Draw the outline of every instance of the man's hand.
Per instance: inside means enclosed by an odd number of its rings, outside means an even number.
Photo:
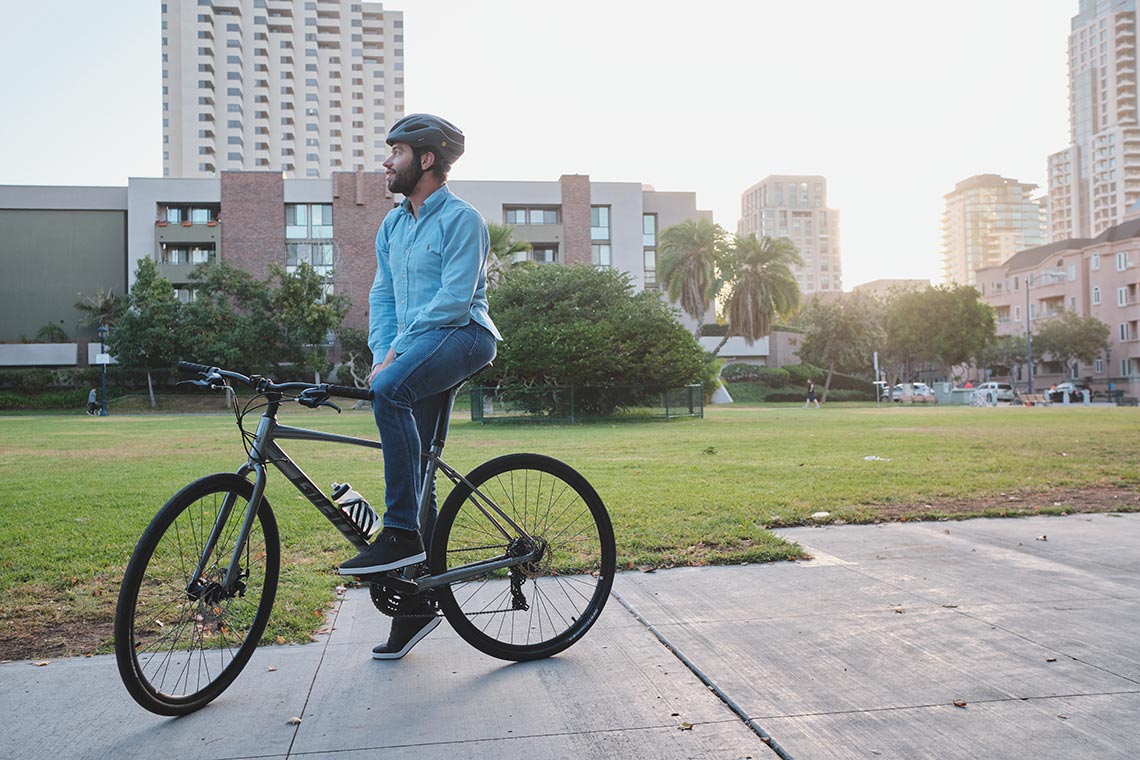
[[[392,363],[396,356],[395,351],[390,348],[385,358],[381,363],[374,365],[372,370],[367,379],[367,383],[371,385],[376,375]]]

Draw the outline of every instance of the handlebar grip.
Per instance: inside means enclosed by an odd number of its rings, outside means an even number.
[[[332,395],[349,398],[372,401],[373,396],[372,390],[367,388],[359,388],[348,386],[330,385],[328,387],[328,392]]]
[[[179,361],[177,366],[181,370],[187,372],[207,373],[212,369],[210,366],[184,361]]]

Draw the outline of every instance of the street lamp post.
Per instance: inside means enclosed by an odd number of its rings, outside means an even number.
[[[102,380],[101,407],[100,416],[108,416],[106,375],[107,371],[107,358],[105,350],[105,341],[108,331],[107,326],[101,324],[98,329],[98,333],[101,343],[99,360],[102,366]]]

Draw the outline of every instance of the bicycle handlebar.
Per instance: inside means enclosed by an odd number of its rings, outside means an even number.
[[[319,394],[371,401],[373,397],[371,389],[320,383],[293,382],[276,383],[267,378],[246,376],[242,374],[192,362],[179,361],[177,366],[182,371],[202,374],[208,379],[212,375],[234,380],[253,388],[259,392],[295,392],[314,391]]]

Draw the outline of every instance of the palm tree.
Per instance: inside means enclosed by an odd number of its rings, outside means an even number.
[[[80,292],[81,300],[75,304],[75,308],[83,315],[80,320],[80,325],[95,326],[101,325],[109,327],[113,327],[126,309],[128,304],[125,299],[119,299],[112,286],[105,291],[100,287],[95,295],[83,298]]]
[[[757,238],[754,233],[744,237],[735,235],[732,247],[722,261],[722,275],[730,292],[725,302],[725,313],[728,326],[725,336],[713,352],[717,354],[730,336],[742,336],[748,345],[770,333],[775,316],[788,314],[799,307],[801,294],[792,271],[792,265],[802,265],[802,261],[793,243],[787,238]]]
[[[671,300],[679,304],[682,310],[697,322],[695,337],[700,338],[706,313],[721,284],[717,277],[718,261],[723,252],[725,233],[720,226],[705,218],[699,218],[695,220],[691,219],[665,229],[661,234],[659,240],[661,282]]]
[[[490,223],[487,226],[490,239],[490,245],[487,272],[488,288],[493,288],[498,285],[506,271],[516,264],[515,254],[530,251],[533,245],[527,241],[512,241],[513,226]]]

